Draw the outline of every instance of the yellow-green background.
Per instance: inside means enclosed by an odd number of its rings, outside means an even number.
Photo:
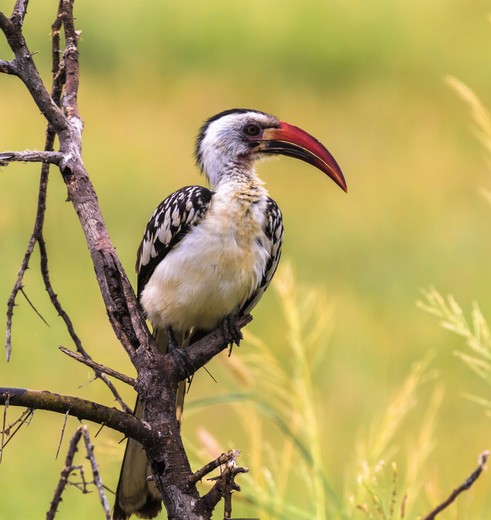
[[[484,152],[475,138],[467,108],[443,79],[449,74],[460,78],[490,104],[491,2],[474,0],[256,0],[156,1],[79,0],[76,4],[77,27],[82,30],[80,108],[85,124],[83,153],[86,167],[94,183],[109,231],[128,273],[132,276],[135,252],[149,215],[165,195],[184,185],[203,182],[192,163],[194,136],[203,119],[230,107],[249,107],[267,111],[308,130],[326,144],[343,168],[349,187],[348,196],[313,168],[287,158],[260,165],[260,174],[284,212],[286,231],[284,258],[292,263],[299,283],[313,285],[326,293],[334,315],[332,337],[314,383],[319,396],[323,452],[328,479],[341,498],[356,482],[346,483],[346,468],[352,466],[354,445],[375,417],[381,415],[414,362],[432,350],[436,379],[420,387],[420,401],[401,428],[392,458],[403,468],[425,404],[436,383],[446,386],[435,434],[433,450],[421,476],[424,487],[416,510],[424,514],[470,472],[480,451],[491,447],[491,425],[481,408],[462,397],[466,391],[486,396],[487,389],[453,354],[464,344],[415,306],[421,289],[433,284],[444,293],[452,293],[466,310],[476,298],[486,316],[491,315],[490,276],[491,241],[491,208],[479,192],[491,183]],[[97,360],[131,374],[131,367],[107,324],[84,239],[58,173],[52,171],[45,231],[54,286],[86,347]],[[26,292],[50,325],[48,329],[19,295],[15,315],[11,363],[0,362],[0,385],[52,390],[113,403],[109,394],[99,382],[86,386],[91,372],[57,352],[57,346],[71,343],[42,289],[35,255],[25,281]],[[49,505],[69,438],[78,423],[70,419],[59,459],[54,459],[64,417],[39,412],[6,449],[0,467],[0,519],[42,518]],[[14,165],[0,168],[0,316],[5,308],[34,221],[38,166]],[[40,149],[44,143],[44,122],[17,78],[2,76],[0,80],[0,150]],[[193,440],[198,427],[209,428],[224,447],[243,447],[242,464],[247,465],[247,445],[234,414],[224,405],[191,414],[184,427],[186,437]],[[24,30],[43,77],[49,80],[49,31],[57,1],[31,0]],[[256,309],[250,329],[280,354],[285,342],[277,297],[271,290]],[[491,514],[490,479],[487,475],[442,519],[488,518]],[[117,435],[105,430],[95,442],[104,482],[114,489],[123,448]],[[95,493],[85,498],[71,488],[63,500],[59,519],[95,518],[101,513]],[[190,398],[229,391],[233,386],[222,365],[212,367],[218,386],[201,374],[192,386]],[[248,505],[236,509],[236,515],[254,516],[254,509]],[[1,59],[11,57],[4,41],[0,38]],[[13,1],[0,0],[0,9],[10,12]],[[364,518],[363,513],[352,510],[353,518]],[[234,356],[249,348],[245,342]],[[129,403],[134,398],[123,388]],[[295,489],[288,496],[295,503]]]

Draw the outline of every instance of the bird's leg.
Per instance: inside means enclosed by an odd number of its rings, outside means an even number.
[[[179,343],[178,343],[174,332],[171,326],[167,326],[166,329],[168,344],[168,352],[171,353],[176,349],[179,349],[180,347]]]
[[[190,379],[194,374],[196,370],[194,366],[190,360],[188,355],[185,349],[181,347],[177,341],[172,327],[168,326],[166,329],[168,340],[168,353],[170,354],[179,370],[183,376],[182,380],[183,379]]]
[[[222,333],[226,338],[231,337],[230,345],[229,356],[231,355],[232,348],[234,344],[240,347],[240,342],[243,338],[243,335],[240,329],[236,324],[235,320],[238,316],[235,314],[230,314],[225,317],[221,323]]]

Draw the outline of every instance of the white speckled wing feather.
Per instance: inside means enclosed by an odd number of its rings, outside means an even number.
[[[284,234],[283,220],[281,211],[276,203],[273,199],[268,198],[265,213],[266,218],[264,232],[270,243],[270,255],[266,264],[262,279],[256,290],[251,296],[242,308],[241,313],[246,314],[250,312],[260,300],[266,290],[269,286],[278,266],[280,260]]]
[[[157,266],[180,240],[196,225],[203,219],[210,205],[213,192],[205,187],[197,186],[188,186],[178,190],[170,195],[156,208],[147,225],[143,239],[138,250],[136,268],[138,275],[138,294],[139,296]]]

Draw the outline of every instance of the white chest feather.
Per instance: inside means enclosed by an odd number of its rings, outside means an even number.
[[[260,283],[271,251],[271,244],[264,233],[264,219],[265,197],[252,204],[245,197],[216,192],[212,204],[205,218],[187,234],[156,268],[141,295],[141,303],[153,327],[172,326],[175,331],[185,331],[193,328],[212,329],[227,315],[240,309]]]

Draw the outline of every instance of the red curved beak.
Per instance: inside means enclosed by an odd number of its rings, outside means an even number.
[[[318,168],[326,174],[340,187],[347,193],[347,185],[342,172],[336,161],[329,151],[315,138],[300,128],[280,120],[280,127],[266,129],[260,142],[265,145],[261,152],[272,154],[279,154],[296,158],[304,161]]]

